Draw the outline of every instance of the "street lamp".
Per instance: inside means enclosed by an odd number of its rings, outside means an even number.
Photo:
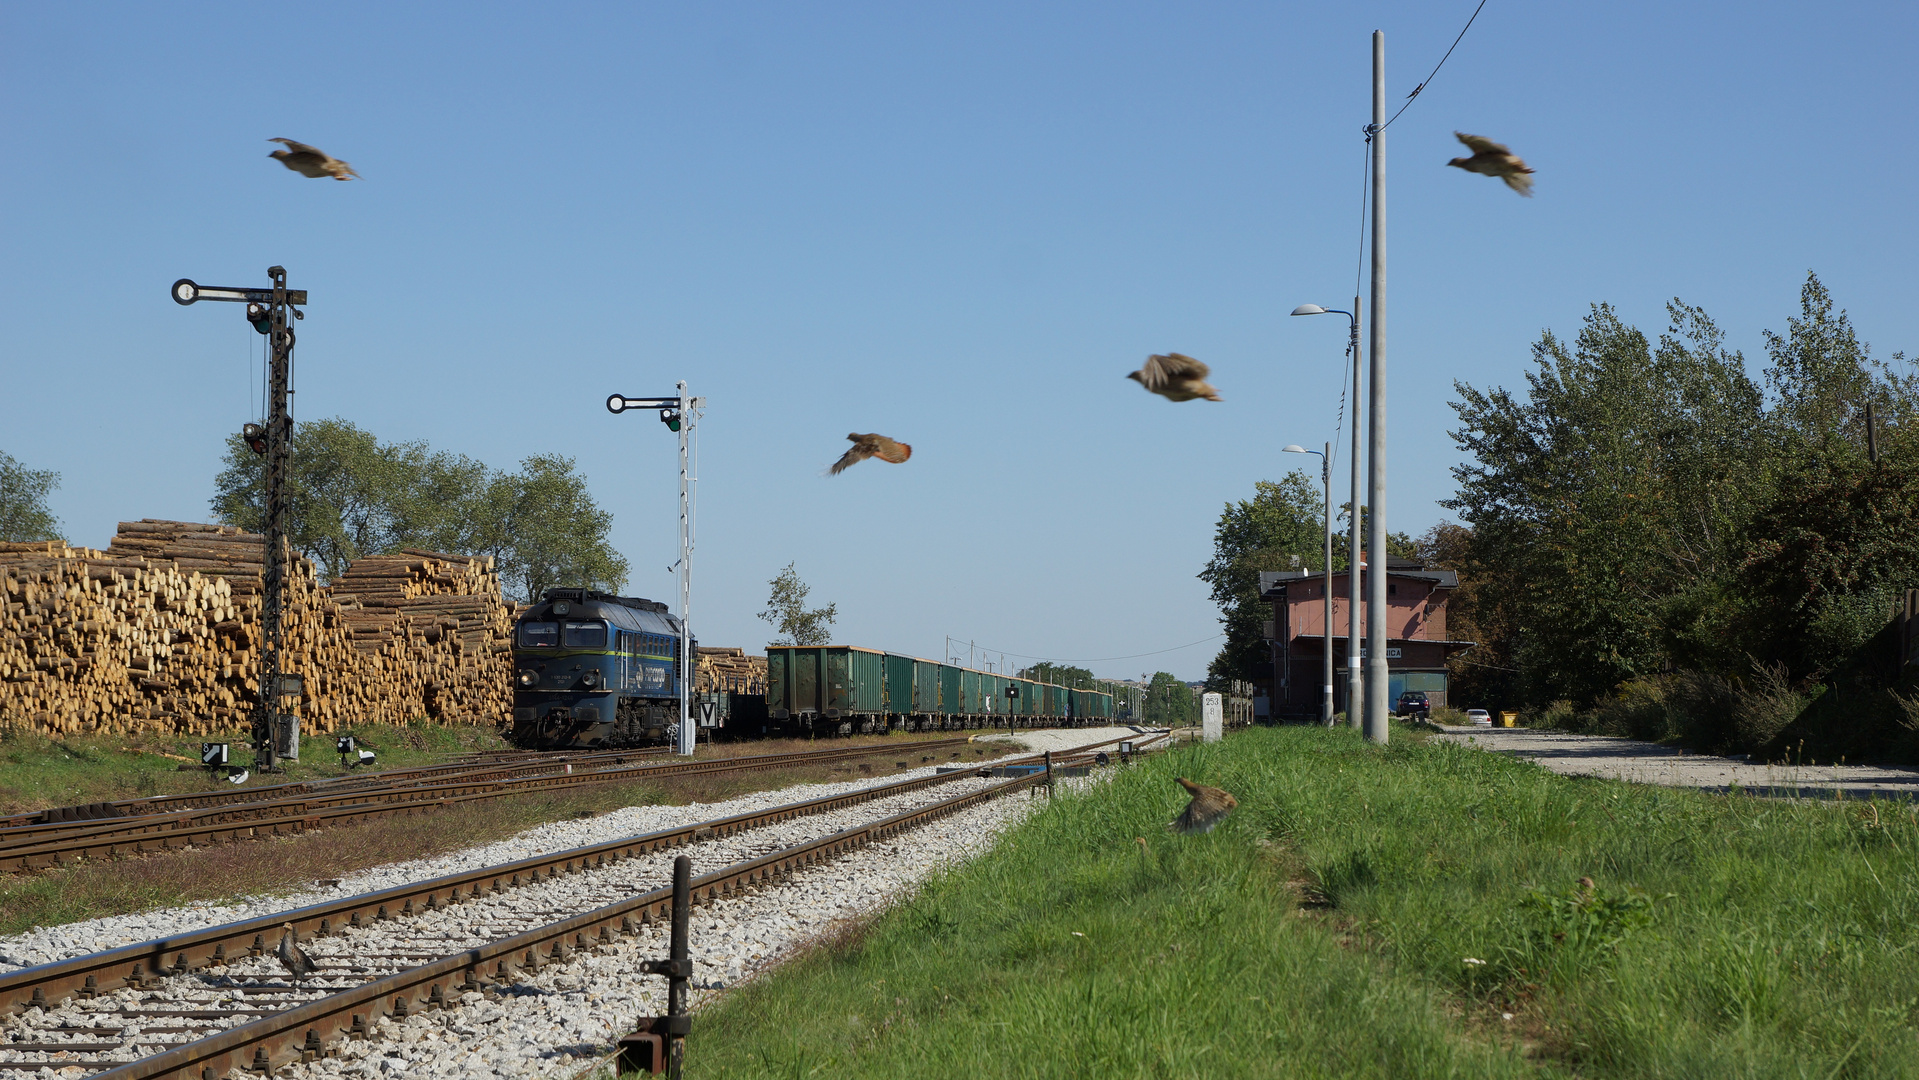
[[[1325,579],[1324,592],[1324,606],[1322,712],[1322,724],[1328,727],[1333,725],[1334,710],[1333,704],[1332,613],[1332,518],[1330,488],[1330,442],[1326,442],[1324,452],[1308,450],[1296,444],[1290,444],[1282,448],[1282,452],[1315,454],[1322,457],[1322,477],[1325,495],[1324,568]]]
[[[1360,425],[1358,419],[1360,396],[1360,358],[1359,323],[1360,299],[1355,297],[1353,312],[1338,311],[1313,304],[1303,304],[1293,310],[1290,315],[1347,314],[1350,322],[1348,352],[1353,358],[1351,458],[1351,494],[1349,526],[1349,604],[1347,715],[1349,726],[1362,732],[1365,694],[1361,662],[1360,625],[1361,556],[1360,551]],[[1330,652],[1330,618],[1328,628],[1328,647]]]

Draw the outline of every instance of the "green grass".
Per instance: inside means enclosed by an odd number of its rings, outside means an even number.
[[[1919,822],[1907,804],[1788,804],[1559,777],[1533,765],[1396,731],[1390,749],[1369,748],[1345,730],[1258,730],[1150,760],[1083,796],[1061,797],[1008,836],[993,852],[931,883],[915,901],[703,1011],[688,1050],[696,1075],[717,1077],[1286,1076],[1894,1077],[1918,1075]],[[1239,810],[1211,835],[1174,838],[1162,828],[1184,802],[1172,775],[1219,784],[1239,797]]]
[[[202,741],[229,741],[233,764],[251,764],[247,735],[239,730],[219,737],[177,736],[155,733],[54,738],[20,728],[0,729],[0,813],[16,813],[44,808],[206,790],[221,783],[197,766]],[[356,725],[339,733],[352,734],[379,755],[374,770],[436,763],[464,751],[509,749],[491,726],[401,725]],[[335,734],[302,737],[300,762],[288,763],[286,773],[250,779],[248,787],[341,775],[345,771],[335,750]],[[195,766],[180,772],[183,763]]]

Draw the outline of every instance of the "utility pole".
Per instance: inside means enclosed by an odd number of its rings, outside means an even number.
[[[265,495],[265,546],[261,619],[262,641],[258,703],[251,724],[258,771],[275,771],[279,758],[275,731],[284,697],[302,686],[300,678],[282,670],[282,628],[286,595],[288,546],[286,534],[287,484],[293,427],[288,400],[294,336],[288,319],[304,319],[298,307],[307,304],[306,291],[287,289],[285,268],[274,265],[266,270],[273,284],[267,289],[201,286],[186,278],[177,280],[170,289],[173,300],[183,306],[206,300],[246,303],[247,321],[269,340],[269,412],[264,425],[246,423],[241,434],[249,447],[266,458]]]
[[[1323,660],[1322,724],[1330,728],[1333,724],[1334,668],[1332,654],[1332,615],[1333,611],[1332,588],[1333,575],[1332,562],[1332,523],[1330,457],[1331,444],[1327,441],[1322,459],[1323,482],[1325,487],[1324,582],[1324,616],[1325,620]]]
[[[1348,675],[1347,724],[1355,731],[1363,730],[1364,679],[1361,656],[1361,606],[1362,592],[1360,523],[1361,517],[1361,393],[1360,298],[1355,296],[1350,345],[1352,352],[1351,440],[1349,533],[1349,615],[1347,667]]]
[[[1372,208],[1371,295],[1374,315],[1371,329],[1369,447],[1367,618],[1367,668],[1365,736],[1381,746],[1388,742],[1389,672],[1387,652],[1386,449],[1385,433],[1386,379],[1385,354],[1386,230],[1384,122],[1385,118],[1384,31],[1375,31],[1373,38],[1373,118],[1368,132],[1372,142]]]
[[[696,739],[690,698],[697,668],[690,628],[691,557],[694,546],[692,491],[697,479],[690,469],[690,438],[704,407],[704,397],[688,397],[686,381],[676,383],[676,396],[638,399],[614,393],[606,400],[609,412],[618,414],[631,409],[650,408],[658,410],[660,420],[679,437],[680,515],[680,558],[672,568],[678,570],[680,599],[680,666],[677,676],[680,713],[675,750],[682,755],[692,755]]]

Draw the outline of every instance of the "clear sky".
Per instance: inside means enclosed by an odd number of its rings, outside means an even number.
[[[1222,505],[1305,461],[1278,448],[1335,438],[1344,319],[1287,319],[1298,302],[1344,306],[1354,293],[1372,29],[1387,32],[1389,96],[1397,102],[1429,72],[1472,10],[1471,0],[1353,4],[416,4],[0,5],[0,250],[0,451],[63,476],[53,504],[71,541],[104,546],[119,519],[205,519],[224,436],[253,418],[256,337],[232,305],[173,305],[171,281],[251,285],[277,262],[312,299],[299,331],[297,417],[343,416],[388,440],[419,439],[505,468],[536,452],[572,454],[610,511],[636,594],[671,600],[677,539],[673,440],[654,418],[606,414],[606,394],[667,394],[680,377],[705,396],[694,626],[706,644],[763,644],[765,582],[788,562],[839,612],[839,640],[938,657],[947,634],[1003,651],[1081,661],[1171,649],[1218,632],[1200,570]],[[1879,354],[1917,349],[1914,7],[1908,4],[1491,3],[1436,80],[1389,132],[1390,527],[1417,533],[1447,516],[1452,381],[1516,385],[1542,328],[1571,332],[1596,300],[1656,333],[1670,296],[1704,305],[1758,370],[1764,329],[1783,329],[1807,270],[1817,270]],[[1149,353],[1176,350],[1209,362],[1226,401],[1168,404],[1122,377]],[[1537,169],[1536,199],[1451,168],[1454,128],[1505,141]],[[267,158],[274,135],[312,143],[355,164],[360,183],[302,179]],[[880,431],[914,444],[912,461],[823,476],[850,431]],[[1088,667],[1114,677],[1161,668],[1198,679],[1217,642]]]

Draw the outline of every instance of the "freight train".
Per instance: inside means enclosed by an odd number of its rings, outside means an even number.
[[[510,741],[527,749],[619,748],[664,743],[678,730],[680,680],[688,676],[681,649],[681,624],[662,603],[577,589],[552,589],[517,618],[513,641],[515,699]],[[710,692],[716,718],[731,718],[732,734],[848,734],[857,732],[1111,724],[1115,700],[1109,692],[1076,689],[877,650],[846,646],[768,646],[766,695]]]
[[[996,727],[1080,726],[1112,723],[1115,697],[1103,691],[1076,689],[889,652],[850,646],[769,646],[766,705],[769,722],[797,723],[817,730],[822,725],[843,734],[894,729],[933,730]]]

